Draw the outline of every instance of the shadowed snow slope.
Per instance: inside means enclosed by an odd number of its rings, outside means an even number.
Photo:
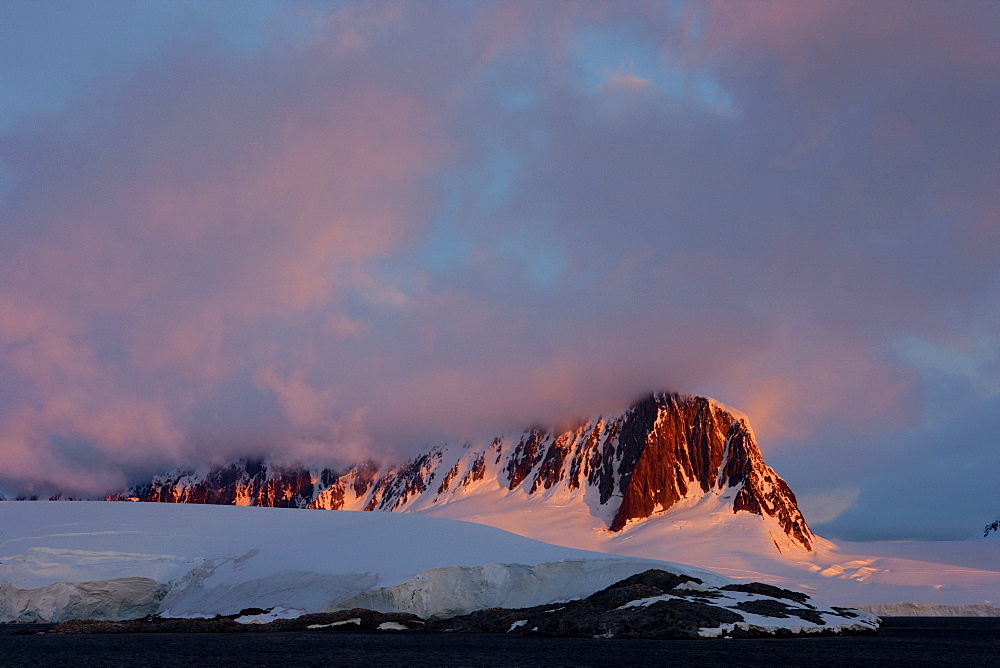
[[[191,505],[88,502],[0,502],[0,601],[0,621],[53,621],[72,617],[125,618],[157,612],[173,616],[205,616],[234,613],[248,607],[280,607],[302,612],[320,612],[376,589],[393,587],[412,581],[430,568],[462,567],[482,574],[476,581],[480,593],[469,591],[469,602],[458,605],[447,584],[420,590],[420,609],[426,614],[471,610],[482,601],[495,605],[535,605],[587,595],[629,575],[654,567],[689,574],[716,585],[730,580],[696,568],[659,561],[615,556],[550,545],[487,526],[409,514],[317,511]]]

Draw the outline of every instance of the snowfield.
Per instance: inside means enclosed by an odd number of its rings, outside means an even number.
[[[482,525],[407,514],[300,510],[176,504],[135,504],[111,502],[4,502],[0,504],[0,621],[54,621],[71,618],[124,619],[155,613],[177,617],[204,617],[235,613],[250,607],[283,609],[292,615],[384,601],[403,601],[420,616],[463,613],[484,607],[537,605],[586,596],[628,576],[655,567],[700,578],[712,584],[727,584],[729,579],[700,569],[661,561],[617,556],[555,546]]]
[[[978,539],[954,541],[870,543],[833,542],[816,535],[813,553],[790,545],[772,519],[747,513],[733,513],[725,492],[682,500],[666,513],[628,524],[621,532],[611,533],[587,508],[556,491],[533,500],[522,492],[499,489],[418,510],[417,514],[480,522],[559,545],[620,555],[692,564],[741,582],[764,582],[809,594],[826,604],[851,607],[880,605],[914,601],[935,606],[996,606],[1000,600],[1000,539]]]
[[[425,618],[455,617],[476,611],[501,608],[530,610],[541,605],[570,606],[627,578],[655,570],[683,583],[659,598],[709,610],[714,608],[684,601],[686,597],[716,596],[731,604],[768,597],[720,590],[735,583],[729,578],[691,566],[555,546],[482,525],[412,514],[329,511],[179,504],[134,504],[115,502],[0,502],[0,622],[55,622],[72,619],[119,620],[150,616],[203,618],[247,612],[236,623],[262,623],[314,613],[362,608],[383,612],[406,612]],[[710,620],[694,623],[697,634],[716,637],[741,626],[762,633],[852,632],[877,628],[877,618],[865,612],[843,612],[806,603],[796,614],[764,617],[748,612],[724,611],[728,618],[745,621],[720,628]],[[354,618],[306,627],[312,629],[361,623]],[[652,607],[645,623],[661,629]],[[786,610],[788,602],[769,600],[769,606]],[[636,603],[643,608],[657,603],[651,599]]]
[[[857,558],[839,555],[837,546],[825,543],[816,554],[793,553],[776,560],[754,549],[755,532],[746,528],[743,542],[731,540],[737,515],[714,527],[729,534],[728,539],[695,530],[679,535],[677,522],[648,521],[609,540],[602,535],[578,536],[578,543],[592,543],[595,551],[553,545],[485,525],[412,513],[381,513],[181,504],[101,502],[0,502],[0,622],[60,621],[66,619],[134,619],[153,614],[174,617],[209,617],[235,614],[249,607],[269,610],[265,616],[248,615],[246,621],[262,621],[340,609],[367,608],[381,612],[408,612],[423,617],[459,615],[488,608],[524,608],[584,598],[630,576],[654,568],[700,579],[708,588],[757,581],[816,595],[824,606],[925,600],[928,588],[950,603],[977,603],[1000,587],[994,560],[999,541],[964,541],[969,550],[964,565],[946,566],[947,545],[938,545],[938,564],[909,560],[906,543],[883,546],[884,556]],[[757,628],[787,628],[806,633],[802,620],[746,620]],[[649,557],[666,553],[687,555],[713,567],[713,571]],[[561,538],[556,517],[534,512],[535,528],[550,525],[555,540]]]

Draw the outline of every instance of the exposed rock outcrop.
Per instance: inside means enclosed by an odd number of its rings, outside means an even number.
[[[123,495],[110,495],[107,500],[133,500],[153,502],[191,503],[223,505],[247,505],[254,506],[304,508],[311,502],[319,490],[330,489],[337,481],[337,475],[330,468],[314,473],[301,468],[273,466],[260,459],[240,459],[225,466],[212,469],[205,473],[199,473],[193,470],[177,470],[162,476],[157,476],[147,485],[138,486]]]
[[[381,613],[364,609],[351,609],[333,612],[309,614],[289,619],[278,619],[264,623],[238,621],[240,615],[218,616],[212,619],[198,618],[163,618],[151,615],[144,618],[124,621],[104,621],[89,619],[62,621],[46,632],[54,634],[73,634],[178,633],[311,632],[396,630],[421,629],[426,622],[414,615],[403,613]],[[264,612],[264,610],[246,610],[241,613]]]
[[[712,587],[695,578],[653,568],[620,581],[583,599],[522,609],[485,608],[466,615],[430,621],[424,630],[431,631],[498,633],[553,637],[659,638],[740,637],[789,636],[803,633],[825,635],[875,632],[880,624],[874,615],[851,609],[818,607],[804,594],[757,583],[742,586]]]

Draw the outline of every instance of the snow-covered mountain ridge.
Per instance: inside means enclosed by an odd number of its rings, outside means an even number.
[[[813,594],[833,604],[850,606],[910,601],[938,605],[988,605],[1000,600],[1000,539],[915,543],[835,543],[810,532],[787,485],[763,462],[747,417],[710,399],[660,394],[647,397],[623,413],[580,422],[569,429],[531,429],[499,438],[435,448],[397,466],[366,463],[343,470],[278,467],[269,462],[243,460],[211,471],[176,471],[114,498],[152,501],[385,511],[475,522],[557,545],[612,554],[696,565],[742,582],[758,581]]]
[[[707,512],[755,515],[778,551],[812,551],[815,539],[797,506],[795,496],[784,481],[764,462],[748,420],[743,414],[708,398],[659,393],[644,398],[620,414],[595,418],[563,431],[535,428],[485,441],[435,447],[401,465],[380,465],[367,461],[344,471],[275,466],[260,460],[240,460],[206,472],[177,470],[107,499],[423,513],[482,522],[518,532],[519,516],[558,507],[575,509],[588,530],[619,532],[655,516],[669,516],[672,511],[701,507]]]

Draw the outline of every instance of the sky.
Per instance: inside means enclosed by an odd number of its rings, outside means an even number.
[[[289,462],[347,464],[361,457],[400,458],[432,444],[621,410],[644,393],[660,389],[712,396],[749,414],[767,462],[787,480],[817,533],[846,540],[956,539],[975,535],[1000,513],[1000,5],[994,2],[406,2],[6,0],[0,4],[0,493],[99,495],[172,468],[256,455]]]

